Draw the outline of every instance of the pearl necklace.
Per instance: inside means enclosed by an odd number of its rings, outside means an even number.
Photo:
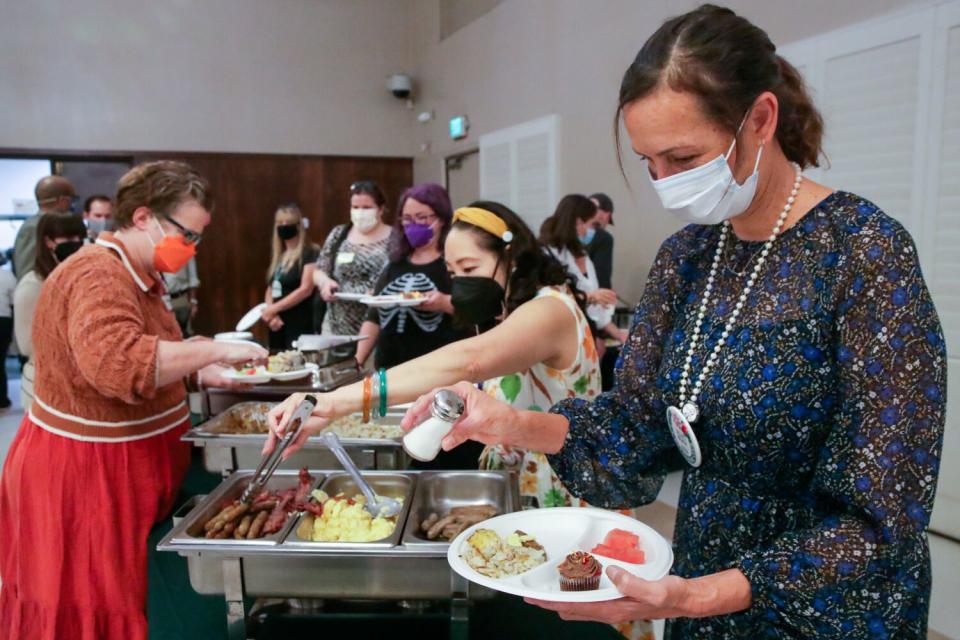
[[[680,378],[679,395],[681,411],[671,406],[668,410],[668,423],[678,444],[688,461],[695,459],[698,467],[700,458],[699,447],[689,425],[697,420],[699,416],[697,401],[706,377],[716,361],[742,309],[765,262],[770,250],[795,202],[802,179],[801,167],[795,163],[791,163],[795,170],[795,179],[792,189],[772,231],[759,254],[759,258],[748,278],[746,284],[727,321],[719,339],[710,353],[687,398],[687,388],[690,382],[693,356],[701,334],[701,329],[730,227],[729,221],[724,221],[721,226],[720,235],[693,331]],[[687,450],[692,447],[691,455],[687,456]],[[686,423],[676,421],[680,416]]]

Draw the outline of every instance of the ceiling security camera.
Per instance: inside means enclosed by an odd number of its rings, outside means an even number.
[[[407,74],[392,74],[387,81],[387,88],[397,99],[406,99],[410,97],[412,92],[412,80]]]

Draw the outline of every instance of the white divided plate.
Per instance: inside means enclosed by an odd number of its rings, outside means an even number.
[[[254,385],[268,383],[271,379],[271,374],[263,367],[256,367],[256,374],[247,374],[237,370],[230,368],[223,373],[223,377],[238,382]]]
[[[292,381],[309,375],[319,369],[318,365],[311,363],[306,363],[305,367],[297,370],[279,373],[275,373],[267,371],[267,373],[272,380],[279,381]]]
[[[338,291],[334,293],[334,297],[338,300],[349,301],[353,301],[355,302],[363,300],[365,298],[369,297],[369,294],[362,293],[358,293],[340,292]]]
[[[266,303],[260,303],[247,312],[236,325],[236,331],[246,331],[257,323],[261,318],[263,310],[267,307]]]
[[[502,592],[523,597],[559,602],[596,602],[617,599],[623,597],[606,575],[606,568],[611,565],[620,567],[645,580],[657,580],[667,575],[673,563],[672,545],[651,527],[635,519],[618,513],[591,508],[564,507],[529,510],[502,515],[479,523],[462,532],[451,544],[448,553],[448,563],[455,572],[474,583]],[[474,570],[460,557],[474,531],[481,528],[494,530],[502,539],[519,529],[533,537],[546,550],[547,558],[545,563],[524,573],[499,579],[487,577]],[[614,528],[632,532],[640,537],[640,547],[645,555],[645,564],[631,564],[594,554],[604,569],[598,590],[573,592],[561,591],[557,567],[569,553],[579,550],[588,552]]]
[[[414,307],[423,303],[425,299],[421,298],[408,299],[398,295],[384,295],[382,296],[366,296],[359,300],[363,304],[368,306],[377,308],[384,307]]]

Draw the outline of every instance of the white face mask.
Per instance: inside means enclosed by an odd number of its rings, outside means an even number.
[[[377,208],[351,208],[350,214],[353,225],[357,227],[359,231],[366,232],[371,230],[376,227],[379,221],[377,215]]]
[[[755,196],[758,178],[758,169],[763,147],[762,142],[758,151],[753,172],[741,185],[736,182],[727,160],[736,143],[736,136],[726,153],[698,167],[658,180],[650,179],[665,209],[683,222],[705,225],[715,225],[741,214],[747,209]]]

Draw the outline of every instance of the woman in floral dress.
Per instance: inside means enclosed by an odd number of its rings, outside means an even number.
[[[916,250],[908,231],[869,200],[806,180],[801,168],[818,163],[823,125],[796,69],[780,57],[764,32],[729,10],[707,5],[668,21],[649,39],[622,79],[619,112],[635,152],[645,158],[652,185],[668,212],[693,223],[664,241],[652,267],[618,368],[615,388],[593,401],[563,400],[546,413],[515,410],[464,384],[456,387],[466,400],[467,412],[444,442],[448,448],[468,438],[548,452],[549,463],[572,493],[597,505],[620,508],[653,501],[667,472],[684,469],[676,526],[674,575],[648,582],[611,566],[606,573],[625,597],[608,602],[583,604],[533,602],[568,619],[611,622],[667,617],[666,638],[926,638],[931,578],[927,533],[939,468],[945,415],[946,353],[941,326],[921,272]],[[403,424],[414,424],[432,398],[429,394],[412,407]]]

